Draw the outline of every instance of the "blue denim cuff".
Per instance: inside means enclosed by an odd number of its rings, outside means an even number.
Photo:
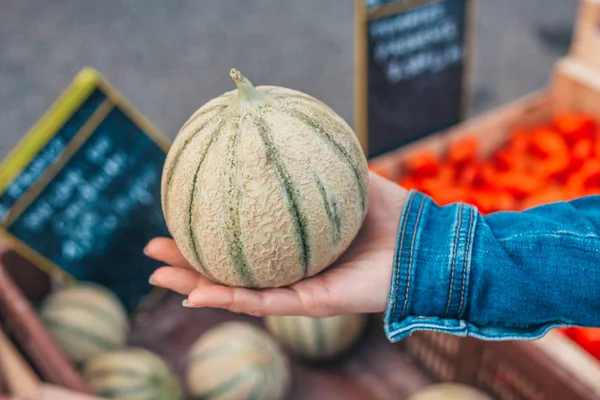
[[[468,325],[462,318],[468,307],[469,282],[472,252],[477,219],[477,210],[472,206],[461,203],[440,207],[433,202],[430,197],[412,190],[409,195],[400,220],[388,303],[384,316],[384,329],[389,340],[395,342],[409,335],[415,330],[434,330],[461,336],[468,335]]]

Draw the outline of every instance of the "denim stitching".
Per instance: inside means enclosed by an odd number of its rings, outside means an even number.
[[[405,236],[405,230],[408,219],[408,215],[412,207],[415,196],[411,196],[406,208],[406,213],[401,231],[402,233],[402,237],[400,241],[400,245],[394,259],[393,269],[396,270],[396,279],[394,284],[397,293],[398,286],[400,278],[400,272],[397,267],[402,253],[404,240]],[[392,299],[393,304],[391,316],[392,320],[396,314],[397,310],[397,294]]]
[[[469,259],[470,255],[466,253],[463,265],[462,285],[461,292],[459,307],[457,316],[460,318],[463,306],[467,275],[466,270],[467,272],[467,262]],[[467,233],[466,252],[469,252],[470,241],[472,232],[472,228],[474,225],[474,221],[475,219],[473,215],[474,211],[471,207],[469,215],[469,225]]]
[[[520,233],[512,235],[507,237],[501,238],[497,238],[498,241],[501,242],[518,239],[528,239],[534,237],[554,237],[558,238],[565,237],[572,237],[584,239],[600,239],[600,236],[593,234],[583,235],[574,233],[569,231],[562,230],[558,230],[551,233],[543,232],[536,232]]]
[[[424,197],[421,202],[419,210],[416,218],[415,225],[412,238],[410,253],[409,260],[407,282],[407,286],[405,294],[405,299],[403,307],[402,316],[406,315],[406,309],[408,301],[408,297],[410,289],[411,282],[412,266],[414,250],[414,245],[418,227],[421,215],[425,201]]]
[[[449,289],[448,298],[446,307],[444,317],[448,315],[452,296],[453,291],[454,277],[457,250],[458,244],[458,240],[460,235],[460,231],[462,220],[462,214],[463,204],[460,204],[458,210],[458,223],[457,228],[455,234],[455,240],[453,249],[452,254],[452,262],[450,282]]]

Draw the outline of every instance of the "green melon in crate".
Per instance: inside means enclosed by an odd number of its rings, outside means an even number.
[[[463,384],[447,383],[441,383],[439,384],[433,384],[410,396],[408,400],[492,400],[491,397],[477,389]]]
[[[90,283],[86,283],[56,292],[48,296],[40,311],[41,319],[52,336],[73,362],[77,364],[82,364],[91,357],[101,353],[118,349],[124,346],[129,328],[129,324],[125,308],[114,294],[104,287]]]
[[[194,344],[190,353],[186,379],[189,390],[194,398],[216,400],[271,400],[284,399],[290,382],[290,374],[287,360],[281,351],[276,341],[263,331],[247,323],[237,322],[228,322],[217,326],[202,335]]]
[[[266,326],[270,332],[294,353],[303,358],[314,360],[323,360],[335,357],[351,347],[357,340],[365,329],[368,315],[358,314],[347,314],[323,318],[315,318],[300,316],[269,316],[264,318]]]
[[[182,392],[178,380],[172,370],[159,356],[148,350],[135,347],[128,347],[123,349],[109,353],[101,354],[89,360],[86,364],[84,370],[84,376],[96,394],[110,399],[129,400],[181,400]]]

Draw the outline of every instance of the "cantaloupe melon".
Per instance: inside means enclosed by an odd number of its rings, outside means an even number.
[[[277,86],[254,86],[235,69],[229,73],[238,88],[210,101],[197,110],[181,128],[168,153],[162,176],[162,208],[170,232],[185,258],[200,272],[214,281],[228,285],[257,288],[284,286],[318,273],[335,261],[348,247],[361,227],[366,213],[368,193],[368,167],[358,140],[349,125],[329,107],[317,99],[301,92]]]
[[[276,342],[267,333],[252,325],[241,322],[227,322],[212,328],[197,339],[190,352],[186,378],[189,391],[195,398],[215,400],[271,400],[284,399],[290,382],[290,374],[287,360]]]
[[[109,290],[101,286],[90,283],[84,283],[78,286],[58,291],[49,295],[40,310],[41,319],[51,335],[75,364],[81,364],[91,357],[100,353],[121,348],[125,344],[128,332],[129,325],[126,311],[119,299]]]
[[[465,385],[452,383],[443,383],[431,385],[410,396],[408,400],[493,400],[491,397],[477,389]]]
[[[157,355],[145,349],[134,347],[128,347],[117,351],[101,354],[90,359],[85,365],[84,376],[96,394],[110,399],[129,400],[179,400],[183,397],[179,382],[169,366]]]
[[[269,331],[289,349],[294,353],[306,359],[323,360],[335,357],[349,348],[360,336],[366,326],[367,316],[362,314],[348,314],[324,318],[315,318],[300,316],[268,316],[264,318],[265,324]]]

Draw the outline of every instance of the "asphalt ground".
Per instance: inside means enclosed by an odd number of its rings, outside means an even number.
[[[301,1],[237,0],[105,0],[101,2],[78,0],[0,0],[0,158],[7,153],[60,93],[82,67],[93,66],[109,79],[124,95],[168,136],[173,137],[184,120],[203,103],[225,91],[234,89],[227,73],[231,67],[238,68],[255,83],[287,86],[309,93],[325,101],[349,122],[353,123],[353,9],[351,0],[305,0]],[[577,1],[551,0],[479,0],[477,16],[477,45],[474,84],[474,114],[493,108],[546,85],[553,62],[567,52],[576,9]]]

